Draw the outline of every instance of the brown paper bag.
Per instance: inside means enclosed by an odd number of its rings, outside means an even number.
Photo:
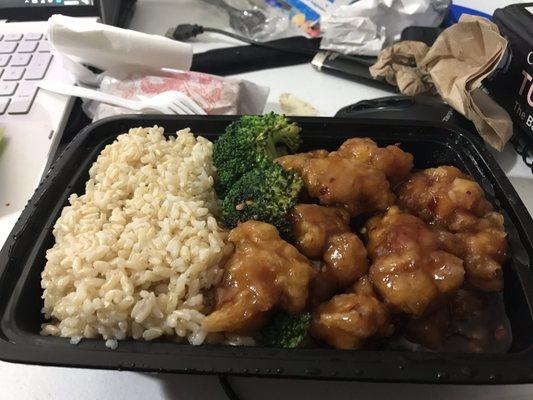
[[[422,42],[400,42],[382,51],[376,63],[369,69],[373,77],[383,79],[392,84],[397,85],[403,94],[413,95],[435,89],[448,104],[473,122],[481,136],[494,148],[501,150],[512,135],[512,122],[507,112],[490,98],[481,88],[481,81],[496,68],[506,50],[507,42],[499,33],[497,26],[485,19],[464,14],[458,23],[443,31],[429,50]]]
[[[404,41],[382,50],[376,63],[369,69],[374,78],[379,77],[383,77],[389,84],[398,86],[401,92],[406,95],[413,95],[435,89],[427,73],[418,67],[430,48],[422,42],[410,41]]]

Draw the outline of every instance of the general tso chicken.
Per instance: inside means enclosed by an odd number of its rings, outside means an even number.
[[[293,314],[300,312],[304,309],[307,300],[309,282],[316,273],[308,260],[291,245],[280,238],[275,227],[266,223],[255,221],[248,221],[231,230],[228,240],[235,245],[235,251],[225,265],[225,274],[222,282],[217,289],[215,311],[204,319],[203,328],[209,332],[225,331],[230,332],[250,332],[262,326],[267,319],[267,313],[277,307]]]
[[[358,163],[369,165],[383,172],[389,181],[393,186],[405,179],[413,167],[413,156],[409,153],[402,151],[398,146],[392,145],[381,148],[372,140],[368,138],[353,138],[345,141],[336,152],[332,153],[342,157],[349,158]]]
[[[352,218],[363,213],[384,210],[394,203],[395,197],[383,172],[371,166],[357,163],[350,159],[334,156],[324,158],[316,158],[307,160],[301,173],[305,187],[310,197],[317,199],[320,204],[341,207],[347,210]]]
[[[453,234],[447,236],[447,241],[452,242],[448,248],[455,254],[463,259],[467,280],[474,286],[484,291],[500,291],[503,287],[503,277],[502,266],[507,258],[507,235],[504,229],[503,217],[500,213],[494,212],[491,204],[486,200],[483,189],[470,177],[454,167],[446,166],[431,168],[414,174],[398,188],[398,204],[406,210],[418,216],[436,228],[443,229]]]
[[[348,212],[335,207],[327,207],[314,204],[296,204],[289,216],[291,221],[294,234],[295,245],[302,254],[311,259],[319,262],[318,273],[311,283],[310,288],[311,294],[310,303],[316,304],[328,298],[338,290],[350,286],[357,279],[366,273],[368,269],[367,252],[365,246],[357,235],[350,230],[349,222],[350,218]]]
[[[394,329],[388,308],[376,296],[369,278],[364,276],[352,288],[345,293],[336,295],[330,300],[321,304],[314,309],[311,325],[311,334],[315,337],[334,347],[344,349],[354,349],[362,347],[366,339],[373,337],[388,337],[393,333]]]
[[[444,301],[446,296],[455,291],[463,284],[464,274],[463,260],[444,250],[440,244],[436,233],[420,219],[412,215],[400,211],[397,206],[393,206],[383,215],[374,217],[367,222],[366,227],[368,238],[367,246],[372,262],[369,274],[374,285],[385,301],[393,309],[411,315],[420,316],[432,309],[440,302]]]
[[[502,302],[503,276],[508,256],[507,241],[503,216],[494,210],[481,187],[472,177],[452,166],[438,166],[424,170],[414,170],[414,158],[399,143],[382,147],[369,138],[349,138],[333,150],[318,149],[298,153],[295,125],[278,118],[266,123],[247,122],[244,145],[240,145],[238,158],[255,160],[247,170],[240,160],[233,161],[227,148],[219,158],[214,147],[214,161],[220,175],[226,177],[243,176],[231,183],[227,177],[218,191],[224,194],[222,220],[230,230],[229,239],[235,249],[225,263],[223,276],[215,291],[212,313],[204,319],[202,327],[209,332],[230,333],[245,336],[259,345],[281,347],[328,346],[341,349],[402,348],[438,351],[503,352],[509,347],[511,333]],[[290,154],[276,157],[279,147],[257,147],[265,137],[273,137],[278,142],[290,141]],[[262,126],[254,139],[253,126]],[[253,183],[253,190],[242,187]],[[217,166],[216,159],[225,160]]]

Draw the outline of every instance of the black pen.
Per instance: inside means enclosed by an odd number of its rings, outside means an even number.
[[[389,84],[383,81],[374,79],[369,72],[369,67],[375,63],[376,57],[351,56],[329,51],[321,51],[316,54],[311,63],[316,68],[320,71],[371,86],[374,86],[380,89],[396,93],[397,91],[396,87]]]

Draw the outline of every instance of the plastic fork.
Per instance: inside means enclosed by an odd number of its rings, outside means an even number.
[[[141,100],[130,100],[95,90],[72,85],[67,85],[54,82],[43,81],[38,84],[41,89],[61,94],[79,97],[97,101],[125,108],[136,111],[156,111],[163,114],[172,114],[205,115],[206,113],[197,103],[181,92],[177,91],[168,91],[160,93],[152,97]]]

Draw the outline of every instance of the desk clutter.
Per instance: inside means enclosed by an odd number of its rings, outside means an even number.
[[[249,82],[186,71],[193,63],[191,47],[187,44],[91,22],[80,24],[68,17],[54,16],[50,20],[49,36],[52,44],[64,60],[64,66],[73,73],[79,84],[97,86],[101,91],[131,100],[137,100],[168,90],[178,90],[197,104],[208,114],[262,113],[268,94],[268,89]],[[392,46],[382,50],[377,61],[370,69],[371,76],[397,86],[402,93],[412,95],[427,92],[438,95],[458,112],[471,120],[482,137],[494,148],[501,151],[513,133],[511,117],[484,90],[483,82],[488,79],[496,82],[503,58],[508,57],[507,42],[498,32],[498,28],[481,17],[464,15],[461,20],[436,38],[432,49],[420,41],[400,41]],[[325,33],[320,49],[353,55],[353,48],[334,45],[333,34],[339,26],[332,16],[343,16],[342,22],[371,17],[362,10],[376,8],[372,2],[358,2],[354,5],[345,5],[333,1],[320,16]],[[413,7],[404,9],[386,8],[389,18],[393,11],[400,13],[413,9],[416,2],[421,20],[430,26],[438,26],[444,19],[443,11],[450,5],[445,1],[428,9],[425,3],[413,0]],[[275,54],[277,49],[284,58],[294,58],[296,63],[307,62],[309,56],[289,54],[301,50],[291,46],[291,41],[284,44],[266,44],[250,38],[251,47],[264,47]],[[93,120],[130,111],[105,104],[86,103],[83,108]],[[461,36],[478,37],[478,42],[469,44],[481,50],[474,52],[457,52],[439,56],[438,52],[446,48],[447,40],[462,43]],[[408,26],[397,26],[381,39],[376,49],[355,52],[366,56],[378,54],[381,48],[399,39],[401,31]],[[172,38],[188,39],[184,29],[190,29],[193,36],[206,31],[225,33],[219,30],[190,25],[181,25],[172,30]],[[221,64],[225,63],[224,57],[238,60],[241,53],[232,54],[213,55],[221,58]],[[305,52],[322,57],[319,48],[308,48]],[[81,65],[94,66],[104,72],[96,74]],[[477,65],[477,71],[462,68],[458,65]],[[353,38],[343,37],[343,43],[358,42]],[[407,63],[420,64],[416,73]],[[455,66],[447,65],[450,56],[456,59]],[[357,32],[364,28],[351,26],[350,31]],[[258,19],[260,11],[254,8],[253,17]],[[364,71],[369,60],[361,60]],[[246,61],[258,65],[251,56]],[[391,28],[386,19],[380,24]],[[113,47],[107,47],[109,38],[113,43]],[[459,86],[449,86],[450,79]],[[365,72],[363,79],[369,79],[370,75]],[[235,15],[235,9],[231,8],[230,15]],[[421,60],[428,52],[427,61]],[[143,55],[149,49],[150,57]],[[349,64],[351,59],[346,57],[345,63]],[[347,56],[338,54],[339,60]]]
[[[229,114],[262,113],[265,105],[269,89],[238,78],[224,77],[189,71],[192,60],[192,46],[155,35],[149,35],[92,22],[81,24],[74,18],[56,15],[49,20],[49,31],[50,41],[63,60],[65,68],[72,74],[80,85],[92,86],[104,93],[116,96],[131,102],[142,100],[169,91],[178,91],[191,102],[201,108],[201,113],[224,115]],[[84,109],[93,121],[106,117],[140,111],[125,107],[127,103],[120,107],[102,102],[84,103]],[[54,90],[54,83],[47,83],[47,90]],[[96,68],[102,72],[96,73],[86,66]],[[150,112],[161,112],[161,109],[153,108]]]

